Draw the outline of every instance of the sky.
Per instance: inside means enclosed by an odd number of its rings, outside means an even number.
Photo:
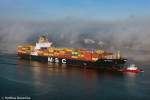
[[[108,50],[112,51],[121,51],[121,53],[129,58],[142,60],[146,60],[150,59],[150,10],[150,0],[0,0],[0,52],[16,53],[16,49],[17,45],[29,43],[35,43],[40,34],[47,32],[48,34],[48,39],[53,42],[53,46],[60,47],[87,48],[92,48]]]
[[[124,19],[130,17],[135,17],[133,16],[139,17],[144,16],[149,17],[150,15],[150,0],[0,0],[0,19],[13,20],[46,20],[44,21],[51,20],[55,20],[68,18],[87,19],[109,20],[113,20]]]

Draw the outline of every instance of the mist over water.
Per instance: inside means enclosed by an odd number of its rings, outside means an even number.
[[[129,58],[136,60],[143,61],[147,61],[150,57],[150,25],[150,19],[148,18],[144,18],[140,17],[142,18],[130,18],[122,20],[108,21],[93,20],[73,19],[66,19],[50,21],[19,21],[0,21],[0,46],[1,46],[0,50],[1,52],[14,53],[16,52],[16,46],[20,44],[34,43],[36,42],[38,37],[43,33],[47,32],[48,34],[48,38],[52,43],[53,41],[53,46],[60,47],[86,48],[91,49],[102,49],[110,51],[115,51],[120,50],[123,55]]]

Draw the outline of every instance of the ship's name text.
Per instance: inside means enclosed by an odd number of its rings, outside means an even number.
[[[61,60],[57,58],[48,57],[48,62],[55,63],[59,63],[66,64],[66,59],[61,59]]]

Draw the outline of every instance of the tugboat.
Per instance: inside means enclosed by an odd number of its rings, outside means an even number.
[[[122,70],[124,72],[130,72],[134,73],[145,72],[143,70],[138,68],[135,64],[132,64]]]

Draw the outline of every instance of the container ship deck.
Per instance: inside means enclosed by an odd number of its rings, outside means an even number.
[[[87,50],[82,48],[78,49],[68,48],[57,48],[52,46],[52,42],[49,42],[45,35],[41,36],[40,35],[38,42],[34,45],[19,45],[18,48],[17,52],[19,57],[22,59],[39,61],[44,62],[52,63],[63,64],[71,65],[85,67],[105,68],[123,68],[125,63],[126,63],[127,59],[126,59],[121,56],[119,51],[116,53],[107,52],[102,50]]]

